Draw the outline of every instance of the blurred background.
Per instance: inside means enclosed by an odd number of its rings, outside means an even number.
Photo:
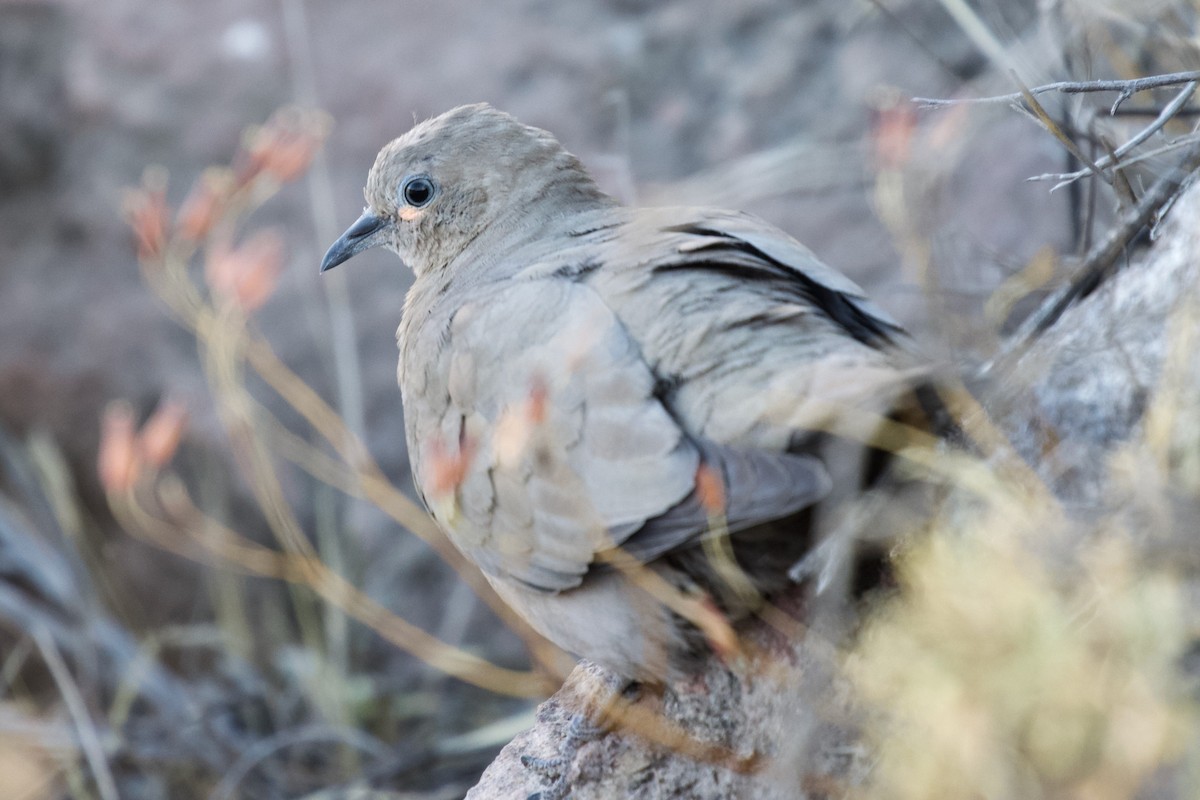
[[[300,589],[169,554],[120,530],[95,473],[102,415],[110,401],[126,400],[140,421],[167,397],[186,406],[190,419],[177,467],[198,506],[252,539],[269,542],[267,529],[217,416],[193,336],[174,322],[140,277],[122,199],[151,164],[166,167],[166,203],[177,208],[206,166],[231,162],[246,130],[289,103],[324,109],[334,124],[311,170],[244,220],[247,229],[276,227],[285,242],[283,274],[253,323],[279,356],[361,433],[386,475],[403,488],[407,479],[394,335],[409,275],[394,255],[374,250],[324,277],[317,274],[320,255],[362,209],[362,183],[378,149],[413,123],[462,103],[487,101],[553,133],[626,203],[699,204],[747,209],[782,227],[860,282],[940,357],[970,360],[989,354],[1012,309],[986,305],[996,287],[1044,254],[1069,253],[1081,240],[1072,194],[1024,178],[1070,167],[1059,143],[1004,105],[916,112],[905,99],[1012,91],[1010,66],[1030,82],[1106,75],[1112,67],[1087,45],[1096,29],[1119,45],[1151,22],[1171,28],[1183,4],[1140,3],[1137,29],[1124,6],[991,0],[964,5],[934,0],[669,0],[665,2],[222,0],[200,3],[129,0],[0,0],[0,795],[7,797],[297,797],[357,784],[439,798],[460,796],[513,731],[529,724],[532,700],[503,697],[446,677]],[[388,608],[437,637],[508,667],[529,666],[524,647],[429,548],[373,507],[281,465],[282,488],[325,562]],[[251,380],[251,389],[290,426],[296,415]]]

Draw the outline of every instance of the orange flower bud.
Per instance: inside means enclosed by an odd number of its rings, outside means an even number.
[[[186,408],[179,402],[168,400],[161,404],[143,427],[137,441],[138,452],[144,462],[154,468],[160,468],[169,462],[177,449],[188,422],[188,414]]]
[[[139,455],[135,443],[135,425],[132,410],[126,403],[118,402],[109,405],[102,418],[101,437],[98,458],[98,473],[102,485],[109,493],[122,493],[131,489],[136,483],[140,469]]]
[[[183,238],[193,241],[203,238],[211,229],[214,223],[220,218],[224,205],[233,190],[233,177],[227,170],[209,169],[197,181],[181,207],[176,220],[177,230]]]
[[[266,230],[258,233],[237,248],[231,249],[226,245],[215,245],[209,249],[206,264],[206,280],[213,293],[249,313],[260,307],[274,291],[282,270],[284,247],[282,238],[275,230]]]
[[[724,514],[726,507],[726,498],[724,485],[722,477],[713,468],[702,462],[697,469],[695,484],[697,495],[701,505],[709,516],[715,516]]]
[[[279,110],[261,127],[249,130],[244,138],[243,149],[235,163],[235,177],[238,185],[245,185],[265,172],[278,182],[293,181],[307,170],[331,127],[328,115],[314,110],[290,107]]]
[[[539,374],[532,379],[528,400],[528,411],[529,421],[535,425],[540,425],[545,421],[547,414],[547,407],[549,392],[546,382]]]
[[[276,113],[270,123],[276,130],[275,146],[270,151],[265,169],[281,182],[294,180],[306,171],[323,143],[331,126],[331,119],[322,112],[310,109],[288,108]]]
[[[242,145],[234,159],[233,164],[234,182],[236,187],[241,188],[250,183],[261,174],[266,160],[266,151],[268,144],[268,134],[263,126],[249,128],[243,133]]]
[[[910,158],[912,140],[917,126],[917,112],[912,102],[900,96],[898,92],[888,92],[877,101],[871,133],[876,167],[885,170],[895,170],[904,166]]]
[[[465,437],[460,443],[457,451],[451,452],[441,440],[436,440],[432,443],[430,456],[431,470],[430,492],[435,497],[443,497],[453,494],[462,484],[475,453],[474,441]]]
[[[272,148],[268,151],[264,170],[280,182],[286,182],[296,179],[307,171],[321,143],[321,141],[303,133],[279,135]]]
[[[148,261],[160,258],[165,250],[167,238],[167,226],[170,213],[165,200],[166,182],[165,172],[160,169],[148,169],[144,176],[142,186],[127,193],[124,203],[124,214],[133,231],[137,245],[137,252],[139,260]]]

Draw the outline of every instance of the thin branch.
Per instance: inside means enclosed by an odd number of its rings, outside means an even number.
[[[1101,134],[1098,138],[1100,144],[1106,152],[1106,156],[1111,159],[1113,165],[1111,186],[1112,186],[1119,202],[1118,210],[1123,210],[1136,204],[1136,195],[1123,164],[1119,163],[1116,151],[1109,140]]]
[[[517,697],[542,697],[545,687],[541,677],[529,672],[499,667],[482,658],[447,644],[393,613],[314,557],[296,553],[278,552],[252,542],[206,514],[194,505],[181,481],[168,479],[160,483],[158,499],[173,521],[168,523],[152,515],[142,506],[133,490],[122,493],[109,492],[109,503],[118,519],[128,531],[182,556],[217,564],[246,573],[281,579],[307,587],[377,633],[384,639],[459,680],[498,694]],[[203,529],[211,534],[202,538],[192,535],[187,531]]]
[[[1200,132],[1195,132],[1177,138],[1162,146],[1141,153],[1122,162],[1122,167],[1128,167],[1147,160],[1159,157],[1196,143],[1200,141]]]
[[[1010,74],[1014,82],[1022,87],[1020,96],[1039,124],[1059,140],[1068,151],[1081,163],[1085,165],[1085,173],[1093,174],[1111,184],[1113,180],[1104,174],[1096,163],[1092,161],[1062,129],[1036,99],[1031,90],[1024,87],[1015,72]]]
[[[1134,148],[1143,143],[1160,130],[1172,119],[1177,116],[1182,108],[1191,98],[1198,84],[1195,80],[1187,84],[1159,114],[1154,121],[1145,127],[1113,152],[1111,156],[1107,155],[1096,161],[1094,166],[1100,169],[1107,169]],[[1084,169],[1069,173],[1056,174],[1050,173],[1028,178],[1027,181],[1041,181],[1054,179],[1060,181],[1050,191],[1055,191],[1091,173],[1091,169]]]
[[[1105,239],[1093,248],[1070,283],[1050,297],[1021,327],[1011,340],[1014,344],[988,366],[985,371],[990,371],[1000,360],[1018,356],[1041,334],[1055,324],[1067,309],[1093,292],[1119,270],[1120,257],[1135,237],[1175,196],[1189,176],[1200,167],[1200,146],[1194,145],[1180,164],[1155,182],[1133,208],[1129,209]]]
[[[1029,94],[1038,95],[1050,92],[1059,92],[1065,94],[1077,94],[1115,91],[1120,93],[1109,112],[1114,114],[1123,102],[1137,92],[1200,81],[1200,70],[1182,72],[1171,73],[1128,80],[1065,81],[1042,85],[1028,89]],[[953,99],[916,97],[912,100],[924,109],[969,104],[994,104],[1018,102],[1024,100],[1024,92],[1019,91],[1014,93],[978,98],[957,98]]]
[[[1120,117],[1134,117],[1139,116],[1143,117],[1156,116],[1162,112],[1162,108],[1157,106],[1141,108],[1127,108],[1123,107],[1117,110],[1111,116]],[[1200,108],[1191,108],[1187,109],[1181,109],[1175,116],[1186,118],[1200,116]]]

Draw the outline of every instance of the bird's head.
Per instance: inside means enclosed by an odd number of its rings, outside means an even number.
[[[370,247],[382,246],[395,251],[417,275],[445,268],[474,240],[489,230],[501,236],[531,225],[531,221],[561,215],[575,208],[591,208],[613,202],[599,190],[580,164],[548,132],[522,124],[510,115],[482,103],[457,108],[419,124],[381,149],[369,174],[365,192],[367,206],[360,218],[330,247],[321,264],[322,273]]]

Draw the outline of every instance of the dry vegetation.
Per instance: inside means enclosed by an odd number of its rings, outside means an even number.
[[[536,699],[555,688],[571,664],[508,612],[411,500],[387,480],[349,424],[279,359],[253,325],[253,313],[270,295],[283,258],[280,234],[253,226],[252,212],[308,168],[330,122],[317,112],[288,108],[248,134],[231,166],[205,172],[177,211],[166,206],[166,175],[151,169],[126,206],[145,280],[196,342],[240,476],[272,541],[236,527],[204,502],[202,483],[172,466],[188,423],[185,409],[168,399],[145,421],[119,403],[105,414],[98,468],[112,514],[126,532],[204,565],[212,619],[138,632],[123,619],[71,478],[54,441],[0,441],[10,495],[0,499],[1,611],[0,796],[97,798],[346,796],[357,787],[409,787],[429,798],[461,795],[496,748],[531,721],[522,704],[489,704],[495,724],[467,737],[436,737],[438,684],[396,690],[358,658],[352,640],[368,630],[457,680],[496,695]],[[1181,286],[1142,419],[1108,448],[1092,447],[1101,502],[1079,502],[1056,430],[1043,430],[1026,467],[978,409],[964,409],[964,422],[990,457],[954,456],[933,446],[901,453],[924,478],[949,490],[896,553],[898,587],[875,605],[840,657],[869,755],[864,773],[821,792],[875,798],[1118,798],[1200,796],[1195,535],[1200,487],[1200,378],[1194,357],[1200,310],[1197,286]],[[991,321],[1017,330],[984,350],[994,377],[1014,365],[1066,309],[1111,279],[1197,166],[1200,137],[1192,130],[1198,73],[1163,78],[1159,92],[1137,84],[1018,87],[1006,97],[1058,138],[1078,160],[1078,169],[1042,178],[1091,187],[1079,194],[1078,252],[1033,262],[992,295]],[[348,563],[329,523],[310,532],[291,508],[288,469],[374,505],[430,544],[529,646],[531,670],[504,667],[431,635],[387,610],[355,584],[366,568]],[[1115,4],[1081,21],[1062,10],[1059,43],[1078,61],[1086,54],[1128,80],[1200,64],[1191,6],[1162,3],[1157,15],[1134,16]],[[911,104],[884,109],[877,130],[877,201],[915,275],[936,295],[932,249],[909,209],[904,174],[919,123]],[[629,706],[611,710],[642,735],[701,759],[752,771],[763,764],[689,739],[667,721]],[[731,632],[705,610],[681,605],[729,655],[739,650]],[[1057,285],[1020,326],[1009,319],[1019,299]],[[954,135],[965,106],[948,109],[933,136]],[[262,398],[270,392],[293,412],[285,424]]]

